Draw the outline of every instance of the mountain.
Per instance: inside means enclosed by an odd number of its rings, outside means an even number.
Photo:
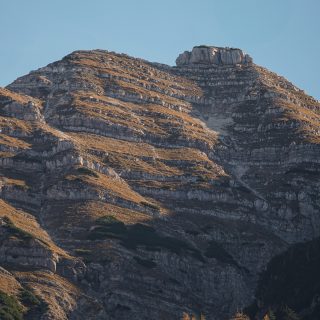
[[[7,320],[11,314],[30,319],[181,319],[183,315],[204,315],[208,320],[225,319],[261,298],[260,288],[267,265],[301,242],[312,241],[320,236],[320,103],[285,79],[255,64],[241,49],[199,46],[180,54],[173,67],[103,50],[76,51],[55,62],[19,78],[0,92],[0,265],[0,315]]]

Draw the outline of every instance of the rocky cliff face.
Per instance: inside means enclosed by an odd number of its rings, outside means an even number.
[[[44,319],[180,319],[183,313],[207,315],[207,319],[223,319],[252,302],[259,274],[273,257],[295,243],[319,236],[320,217],[319,212],[320,104],[283,78],[253,63],[251,58],[239,49],[200,46],[179,56],[176,68],[101,50],[75,52],[58,61],[18,79],[0,92],[0,186],[2,201],[0,213],[0,262],[17,286],[28,287],[48,305],[40,316]]]
[[[233,48],[225,48],[209,46],[195,46],[191,52],[187,51],[179,55],[176,61],[177,66],[190,65],[202,64],[211,65],[229,65],[244,64],[248,64],[252,63],[252,58],[247,54],[243,53],[243,51],[239,49]]]

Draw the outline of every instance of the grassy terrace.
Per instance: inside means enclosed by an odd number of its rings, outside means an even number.
[[[15,101],[20,103],[21,104],[26,104],[30,101],[31,101],[40,105],[41,105],[42,101],[38,99],[22,94],[19,93],[19,94],[4,88],[1,88],[0,86],[0,104],[3,100],[4,102],[9,101]]]
[[[100,162],[110,166],[116,169],[137,172],[145,173],[150,175],[169,176],[180,176],[187,175],[198,176],[206,179],[216,179],[222,176],[227,176],[221,167],[212,161],[202,152],[196,149],[190,148],[176,148],[172,149],[158,148],[146,143],[138,143],[104,137],[92,134],[80,134],[70,133],[75,142],[83,153],[89,154],[93,161]]]
[[[103,152],[108,152],[124,154],[128,154],[139,157],[155,157],[164,160],[178,160],[195,161],[193,160],[202,161],[208,161],[207,156],[202,152],[196,149],[190,148],[158,148],[146,143],[139,143],[122,140],[86,133],[68,133],[80,147],[86,150],[94,149]]]
[[[217,135],[212,131],[207,130],[198,119],[194,118],[187,113],[174,110],[158,105],[147,103],[142,106],[139,104],[122,101],[118,99],[108,98],[97,96],[94,98],[86,93],[80,91],[72,94],[73,98],[72,104],[74,112],[82,114],[85,116],[90,117],[113,124],[122,126],[129,129],[141,130],[149,134],[163,138],[170,138],[170,134],[175,127],[177,135],[189,137],[196,141],[201,141],[211,146],[217,142]]]
[[[3,220],[6,224],[5,223],[5,228],[9,234],[10,235],[22,240],[30,240],[34,238],[32,234],[26,231],[21,228],[16,226],[9,217],[5,216],[4,218],[3,216]]]
[[[99,173],[90,169],[82,167],[78,167],[70,171],[65,177],[66,180],[73,182],[79,183],[79,182],[87,184],[90,187],[98,189],[96,190],[101,190],[101,188],[108,191],[115,196],[134,202],[139,203],[145,199],[140,195],[131,189],[129,185],[123,180],[117,179],[104,174]]]
[[[24,149],[29,149],[31,146],[32,145],[28,143],[21,139],[15,138],[16,137],[11,137],[7,135],[1,133],[0,136],[0,144],[6,146],[10,147],[13,146],[17,148]]]
[[[135,59],[129,56],[108,52],[100,52],[96,51],[94,54],[91,52],[77,52],[65,57],[70,61],[75,64],[87,67],[96,71],[107,73],[114,77],[122,77],[124,76],[129,79],[138,81],[141,85],[150,83],[149,78],[154,80],[159,88],[167,91],[169,87],[172,92],[178,93],[191,92],[195,95],[201,95],[202,91],[191,81],[181,77],[171,75],[156,68],[151,66],[151,65],[140,59]],[[177,85],[178,82],[181,85]]]
[[[51,250],[57,253],[62,256],[69,256],[66,252],[55,245],[52,241],[48,235],[38,224],[33,216],[22,211],[16,209],[2,200],[0,200],[0,217],[2,217],[6,223],[6,227],[9,232],[10,233],[18,238],[25,240],[33,239],[37,239],[47,246]]]
[[[304,92],[300,90],[294,90],[292,84],[282,77],[261,67],[255,66],[260,74],[260,78],[269,90],[279,92],[290,96],[288,97],[294,101],[289,102],[281,98],[277,98],[277,106],[283,110],[283,117],[278,120],[291,121],[298,121],[300,124],[299,132],[296,132],[295,138],[305,142],[316,143],[320,143],[320,135],[316,133],[319,129],[318,126],[320,119],[320,104],[313,97],[309,96]],[[301,103],[302,105],[296,104]]]

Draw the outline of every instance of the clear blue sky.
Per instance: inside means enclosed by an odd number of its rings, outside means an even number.
[[[284,76],[311,95],[320,100],[320,0],[165,0],[0,0],[0,85],[5,86],[19,76],[59,59],[72,51],[80,49],[93,49],[97,48],[126,53],[130,55],[173,65],[176,57],[179,53],[201,44],[236,47],[241,48],[252,56],[255,62],[268,68]]]

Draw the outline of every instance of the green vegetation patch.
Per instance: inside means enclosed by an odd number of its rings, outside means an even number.
[[[19,295],[19,298],[22,303],[26,306],[31,307],[38,306],[42,303],[41,302],[30,290],[22,289],[22,290]]]
[[[37,319],[47,312],[48,308],[48,304],[42,299],[34,294],[30,288],[27,287],[22,289],[21,290],[19,294],[19,299],[20,301],[27,309],[24,315],[23,319]]]
[[[0,291],[0,319],[3,320],[22,320],[23,318],[23,311],[18,301],[15,297],[7,295],[7,294],[2,291]]]

